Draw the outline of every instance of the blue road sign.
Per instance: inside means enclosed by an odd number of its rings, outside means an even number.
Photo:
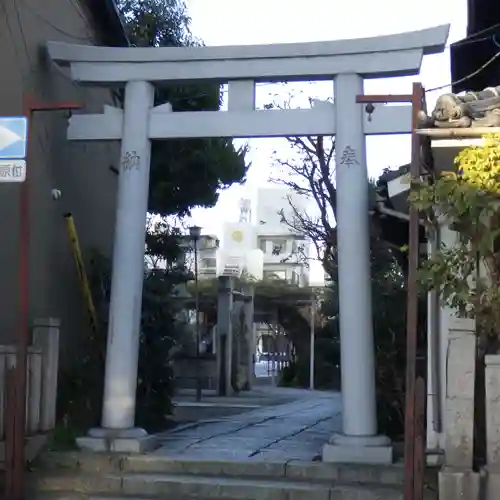
[[[27,147],[28,121],[26,117],[0,117],[0,159],[23,159],[26,157]]]

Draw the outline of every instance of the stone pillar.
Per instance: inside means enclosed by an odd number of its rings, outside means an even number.
[[[254,380],[254,359],[256,347],[255,346],[254,310],[254,287],[251,285],[244,285],[243,290],[246,299],[244,303],[245,332],[244,339],[244,347],[245,358],[243,361],[246,371],[244,388],[247,390],[251,390]]]
[[[243,389],[246,372],[245,330],[244,306],[243,297],[239,296],[237,301],[233,304],[232,325],[233,325],[232,332],[233,339],[232,342],[232,362],[231,366],[232,372],[231,377],[233,390],[237,392]]]
[[[450,467],[465,468],[472,468],[473,456],[473,430],[475,369],[476,351],[476,339],[473,322],[469,320],[456,318],[450,324],[448,341],[447,358],[447,373],[445,411],[446,430],[445,447],[445,464]]]
[[[149,113],[154,104],[154,87],[146,81],[131,81],[126,84],[121,152],[120,174],[118,178],[117,208],[113,260],[112,283],[106,358],[102,428],[90,430],[88,438],[82,438],[78,442],[81,447],[105,451],[138,452],[155,445],[143,429],[134,428],[139,345],[139,338],[144,270],[145,227],[148,203],[151,145],[148,135]]]
[[[60,320],[55,318],[39,318],[34,320],[33,331],[33,345],[42,350],[42,370],[41,393],[40,424],[40,429],[43,433],[54,429],[56,422],[56,411],[59,357],[59,348]]]
[[[370,266],[370,240],[368,186],[365,139],[363,130],[364,106],[356,103],[356,96],[364,93],[362,76],[354,74],[340,74],[335,79],[336,145],[337,229],[339,267],[338,271],[339,291],[343,415],[343,432],[333,436],[323,451],[323,461],[336,462],[392,463],[392,449],[388,438],[377,435],[375,384],[375,356],[373,335]]]
[[[310,349],[309,372],[309,389],[314,391],[315,387],[315,330],[316,302],[316,298],[314,295],[311,301],[310,316]]]
[[[217,316],[217,362],[218,384],[218,393],[222,396],[229,396],[233,394],[233,390],[231,382],[232,364],[232,322],[233,300],[233,285],[231,277],[219,277]]]
[[[487,477],[486,500],[496,500],[500,486],[500,355],[485,355],[485,378],[486,400],[486,425]]]
[[[500,470],[500,355],[489,355],[485,356],[485,379],[486,401],[486,419],[487,441],[487,462],[488,466],[492,466]]]
[[[445,464],[439,475],[439,498],[444,500],[460,498],[467,500],[474,500],[478,498],[479,492],[479,475],[472,470],[473,459],[475,370],[476,354],[476,339],[473,321],[456,317],[449,320],[448,343],[446,351],[447,355],[446,392],[444,420],[445,426]]]

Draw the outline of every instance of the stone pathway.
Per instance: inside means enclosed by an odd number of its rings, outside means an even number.
[[[341,402],[339,393],[289,389],[297,399],[292,402],[270,407],[264,407],[244,413],[214,420],[200,422],[168,431],[160,436],[163,445],[152,454],[163,456],[215,460],[314,460],[320,457],[323,444],[327,442],[332,433],[341,429]],[[286,394],[287,388],[269,388],[269,391],[276,391],[276,396]]]

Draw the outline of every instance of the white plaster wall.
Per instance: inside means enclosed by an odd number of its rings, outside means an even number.
[[[243,255],[250,250],[253,250],[257,248],[257,238],[255,226],[253,224],[246,222],[239,222],[235,223],[223,223],[223,235],[221,243],[221,248],[226,252],[232,255]]]
[[[300,214],[306,211],[307,198],[301,196],[286,188],[261,188],[257,190],[256,217],[256,222],[259,234],[284,234],[292,232],[287,224],[282,222],[279,213],[283,210],[285,219],[289,221],[293,220],[294,210],[291,208],[290,201]]]

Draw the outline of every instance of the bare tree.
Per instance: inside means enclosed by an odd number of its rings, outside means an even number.
[[[333,160],[335,148],[335,143],[332,137],[308,137],[287,137],[286,140],[290,148],[290,156],[286,159],[275,154],[274,163],[274,169],[276,173],[271,180],[282,185],[289,187],[293,192],[313,200],[316,207],[316,213],[308,213],[297,208],[289,196],[289,204],[292,212],[286,216],[283,209],[280,214],[283,222],[296,232],[303,235],[312,242],[318,259],[322,262],[325,272],[333,278],[335,273],[336,232],[335,227],[336,205],[337,200],[334,179],[334,173]],[[291,108],[292,96],[279,105],[273,104],[265,107]],[[310,106],[316,105],[317,101],[310,99]]]

